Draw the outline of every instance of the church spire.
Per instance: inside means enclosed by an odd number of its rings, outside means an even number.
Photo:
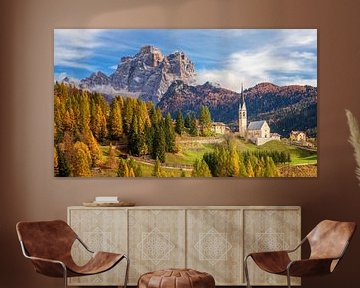
[[[239,117],[238,122],[239,120],[239,130],[240,136],[245,138],[246,137],[247,127],[247,112],[244,95],[243,87],[243,83],[241,83],[241,94],[239,106]]]
[[[242,101],[241,106],[243,106],[245,102],[244,98],[243,87],[243,83],[241,83],[241,103]]]

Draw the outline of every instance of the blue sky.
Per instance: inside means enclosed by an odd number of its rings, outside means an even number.
[[[245,87],[251,87],[260,82],[271,82],[278,85],[285,85],[296,84],[317,86],[317,29],[312,29],[54,29],[54,80],[61,80],[67,76],[77,79],[82,79],[97,71],[101,71],[108,75],[112,73],[123,56],[133,56],[145,45],[152,45],[161,49],[163,54],[167,55],[175,51],[184,51],[195,65],[197,76],[197,83],[201,84],[207,81],[215,82],[226,88],[238,91],[242,81]]]

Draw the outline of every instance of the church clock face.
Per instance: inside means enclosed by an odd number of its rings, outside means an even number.
[[[245,112],[243,112],[243,117],[245,117]]]

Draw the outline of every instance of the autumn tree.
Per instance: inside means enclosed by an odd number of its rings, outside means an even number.
[[[73,176],[78,177],[86,177],[91,176],[91,170],[90,172],[91,162],[91,157],[90,152],[86,144],[83,143],[79,141],[78,141],[74,144],[73,151],[73,155],[72,172]]]
[[[119,98],[115,97],[112,102],[110,107],[109,124],[109,135],[112,139],[117,140],[122,136],[123,132],[123,126],[122,115],[120,106],[119,102]]]
[[[202,159],[201,160],[197,159],[196,159],[194,164],[193,166],[192,177],[212,177],[211,172],[206,162]]]

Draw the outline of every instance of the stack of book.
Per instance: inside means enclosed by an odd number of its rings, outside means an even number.
[[[116,196],[100,196],[95,198],[95,202],[94,200],[93,203],[101,204],[114,203],[119,203],[118,197]]]

